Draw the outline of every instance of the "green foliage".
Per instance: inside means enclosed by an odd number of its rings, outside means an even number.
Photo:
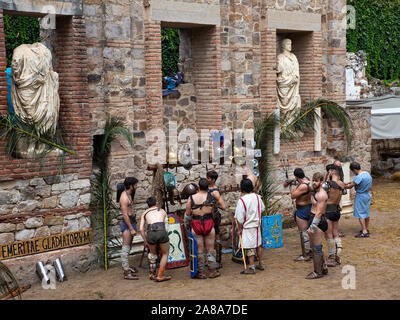
[[[278,189],[279,185],[275,178],[276,169],[273,164],[274,158],[273,152],[274,134],[274,129],[278,123],[281,129],[280,134],[281,143],[292,141],[298,141],[305,133],[314,131],[314,123],[318,118],[317,109],[320,108],[324,116],[329,119],[338,121],[343,126],[348,148],[351,144],[351,128],[352,124],[349,116],[345,109],[334,102],[322,99],[314,102],[311,102],[307,105],[290,119],[286,114],[282,114],[278,117],[273,113],[267,114],[264,120],[255,123],[255,132],[256,148],[262,150],[262,157],[260,167],[260,177],[261,183],[260,194],[263,200],[266,210],[266,215],[273,215],[279,213],[279,200],[273,198]]]
[[[16,16],[4,15],[4,20],[5,42],[7,62],[7,67],[11,66],[13,51],[15,48],[22,44],[32,44],[36,42],[40,42],[40,28],[38,18],[36,17]]]
[[[163,77],[168,76],[177,72],[178,72],[179,52],[180,39],[179,38],[179,29],[171,28],[162,28],[161,36],[162,46],[162,73]]]
[[[52,151],[58,149],[64,151],[60,158],[60,172],[62,172],[65,158],[65,153],[68,153],[72,155],[77,155],[75,152],[70,150],[64,146],[64,142],[62,136],[62,129],[58,126],[55,131],[51,129],[44,133],[40,133],[37,128],[36,124],[28,119],[22,119],[14,114],[8,113],[6,116],[0,115],[0,139],[7,139],[7,154],[14,157],[17,145],[21,140],[26,139],[29,143],[33,141],[37,143],[46,144],[46,148],[42,153],[36,154],[36,159],[44,159]]]
[[[107,270],[110,265],[110,259],[115,252],[119,250],[122,244],[119,240],[112,239],[110,232],[111,221],[118,216],[117,208],[112,199],[112,190],[110,186],[110,178],[108,170],[108,158],[110,153],[111,145],[118,135],[125,137],[129,144],[133,147],[133,136],[125,126],[123,122],[114,118],[109,119],[111,120],[107,120],[104,131],[104,138],[98,146],[96,152],[95,164],[99,169],[95,171],[94,176],[91,182],[92,189],[91,204],[91,209],[93,213],[91,216],[92,220],[92,225],[94,232],[94,241],[96,245],[96,249],[98,254],[98,263]]]
[[[356,29],[347,29],[347,52],[356,52],[363,49],[367,56],[367,65],[366,69],[368,76],[372,76],[379,79],[390,80],[395,80],[399,78],[400,72],[400,9],[400,0],[347,0],[347,4],[355,7],[356,11]]]

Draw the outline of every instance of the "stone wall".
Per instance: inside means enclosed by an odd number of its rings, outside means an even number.
[[[90,201],[90,179],[79,179],[78,174],[68,174],[21,180],[0,181],[0,243],[4,244],[9,242],[25,240],[57,234],[89,229],[90,223],[88,206]]]
[[[389,177],[391,173],[400,171],[400,139],[373,139],[372,142],[371,159],[372,173],[376,176],[380,176]]]

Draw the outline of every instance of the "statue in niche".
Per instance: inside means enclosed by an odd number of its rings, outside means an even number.
[[[55,135],[58,121],[60,103],[58,92],[59,85],[58,74],[53,71],[52,62],[52,57],[49,49],[40,43],[21,45],[14,50],[12,60],[11,87],[11,94],[12,104],[16,115],[23,120],[28,120],[36,125],[36,128],[39,134],[49,133]],[[28,137],[20,139],[16,149],[17,157],[22,158],[33,158],[37,155],[42,154],[47,148],[46,144],[40,143]],[[50,153],[54,156],[61,155],[62,151],[58,149]]]
[[[281,111],[288,114],[288,119],[289,123],[293,116],[301,107],[301,98],[299,92],[300,79],[299,64],[297,58],[292,52],[292,42],[289,38],[282,41],[282,53],[278,55],[277,60],[277,99],[278,105]]]

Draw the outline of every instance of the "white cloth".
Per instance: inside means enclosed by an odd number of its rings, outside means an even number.
[[[244,196],[239,199],[237,205],[235,213],[235,217],[239,223],[243,225],[242,240],[244,249],[256,248],[262,244],[261,227],[261,221],[262,213],[265,209],[265,207],[260,196],[254,193],[252,193]]]
[[[260,196],[254,193],[250,193],[242,197],[238,200],[235,213],[235,217],[238,221],[245,228],[250,228],[259,227],[261,224],[261,219],[262,213],[265,209],[265,207]]]
[[[256,227],[258,228],[249,228],[243,229],[242,236],[243,249],[253,249],[258,247],[262,245],[261,227]]]

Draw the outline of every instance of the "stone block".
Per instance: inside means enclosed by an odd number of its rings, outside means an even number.
[[[62,207],[67,208],[73,207],[76,206],[79,199],[79,193],[76,191],[67,191],[61,195],[60,203]]]
[[[62,225],[64,221],[64,217],[62,216],[48,216],[44,218],[44,225],[51,226]]]
[[[91,194],[89,193],[85,194],[84,194],[80,196],[79,203],[81,205],[89,205],[91,200]]]
[[[50,230],[48,226],[44,226],[37,228],[34,235],[35,238],[45,237],[50,235]]]
[[[35,179],[31,179],[29,183],[30,186],[37,186],[35,187],[41,186],[45,186],[46,184],[46,183],[43,178],[33,178]]]
[[[15,240],[18,241],[28,240],[33,238],[35,233],[35,230],[33,229],[26,229],[16,232],[15,236]]]
[[[0,223],[0,232],[12,232],[16,230],[16,225],[11,223]]]
[[[20,212],[29,212],[33,211],[39,206],[39,202],[35,200],[28,200],[24,201],[21,201],[17,206],[17,210]]]
[[[1,233],[0,236],[0,244],[4,244],[13,242],[14,240],[14,234],[12,233]]]
[[[79,219],[79,229],[82,230],[89,229],[91,225],[90,218],[91,217],[85,216],[80,218]]]
[[[60,234],[62,233],[63,227],[62,225],[58,225],[56,226],[51,226],[49,227],[50,233],[51,235]]]
[[[24,223],[25,227],[30,229],[33,228],[37,228],[42,226],[44,221],[45,220],[41,217],[31,217],[33,218],[28,218]]]
[[[4,191],[1,190],[0,193],[0,204],[14,204],[20,201],[21,200],[21,196],[20,192],[16,190],[12,190]]]
[[[75,220],[70,220],[65,224],[64,225],[62,229],[62,233],[66,233],[78,231],[79,229],[79,222],[76,218]]]
[[[70,189],[72,190],[77,189],[90,188],[90,180],[88,179],[81,179],[79,180],[71,181],[70,184]]]
[[[52,186],[52,191],[64,191],[69,190],[69,183],[65,183],[66,182],[62,183],[54,184]]]
[[[45,186],[37,186],[34,191],[36,195],[41,197],[43,198],[50,197],[51,193],[51,186],[47,185],[43,185]]]
[[[42,208],[48,209],[52,208],[56,208],[57,206],[58,201],[58,197],[56,196],[51,196],[53,197],[43,199],[42,204]]]

